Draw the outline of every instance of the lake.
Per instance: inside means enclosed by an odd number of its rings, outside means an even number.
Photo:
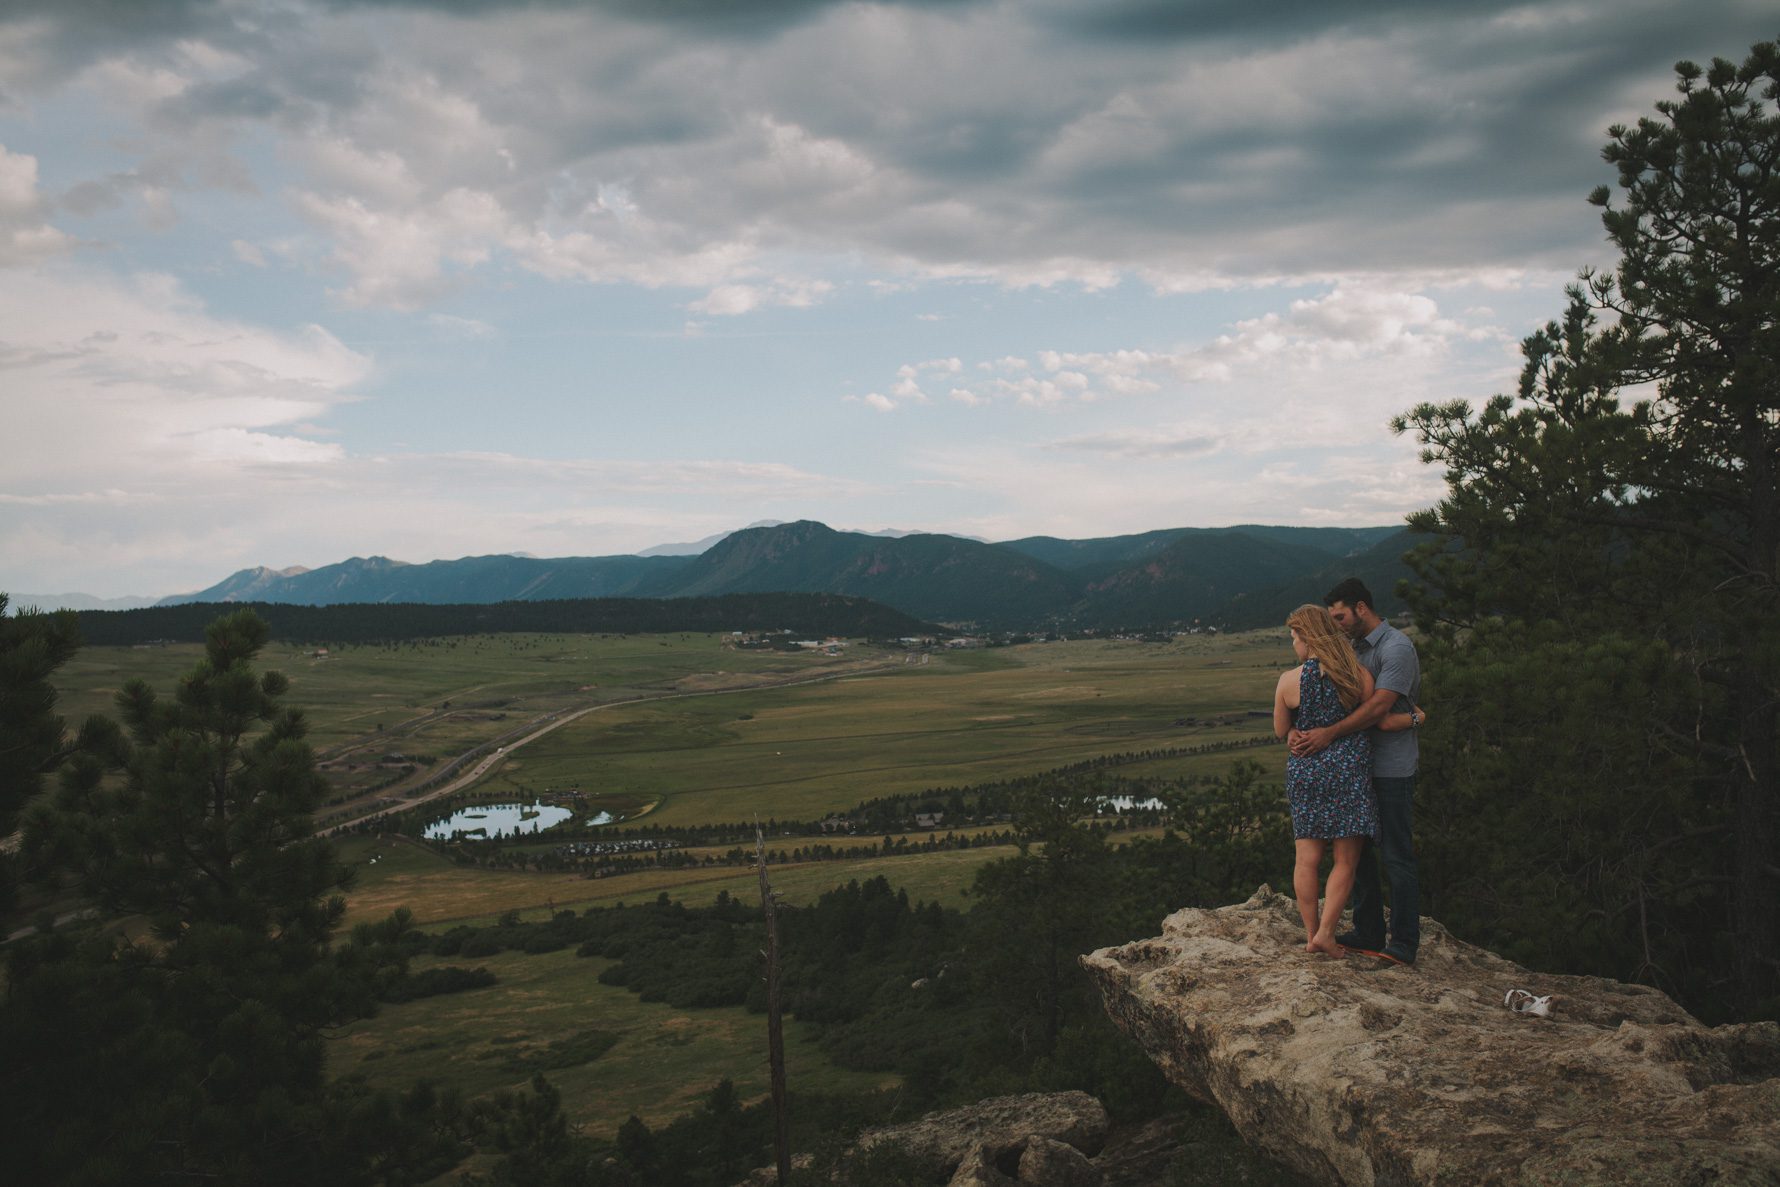
[[[465,807],[447,818],[430,825],[423,834],[427,839],[448,839],[455,833],[479,833],[489,838],[539,832],[569,820],[574,815],[570,809],[538,802],[530,805],[515,804],[481,805]],[[611,817],[603,812],[587,822],[594,824],[608,823]]]

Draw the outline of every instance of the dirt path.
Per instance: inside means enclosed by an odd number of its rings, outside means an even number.
[[[594,705],[568,712],[557,710],[536,719],[519,730],[535,727],[513,741],[498,744],[468,770],[436,787],[396,804],[384,804],[346,819],[336,821],[316,830],[317,835],[328,836],[386,814],[401,811],[463,790],[477,783],[514,751],[588,714],[617,707],[675,699],[726,695],[818,683],[842,679],[877,675],[899,670],[903,664],[895,662],[809,676],[715,689],[642,696]],[[484,743],[453,761],[464,761],[492,743]]]

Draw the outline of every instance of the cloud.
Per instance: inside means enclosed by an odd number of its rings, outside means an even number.
[[[1216,451],[1220,445],[1220,438],[1215,434],[1196,433],[1188,430],[1162,428],[1146,431],[1117,431],[1067,438],[1048,443],[1044,448],[1128,458],[1162,458],[1200,455]]]
[[[435,313],[428,315],[427,322],[440,338],[450,340],[489,340],[499,336],[499,332],[492,324],[476,319]]]
[[[703,535],[715,504],[747,516],[942,523],[979,534],[1118,530],[1171,522],[1391,513],[1429,495],[1406,442],[1382,438],[1384,418],[1420,400],[1480,394],[1512,382],[1516,286],[1543,286],[1604,254],[1598,220],[1581,199],[1600,180],[1603,131],[1669,93],[1672,59],[1735,54],[1773,28],[1758,4],[1585,0],[1559,5],[1272,5],[1144,0],[1073,3],[648,0],[282,0],[276,7],[209,0],[14,0],[0,14],[0,348],[9,433],[0,438],[0,563],[65,564],[50,589],[135,564],[146,574],[333,559],[350,550],[440,555],[471,539],[543,554],[650,545],[671,522]],[[885,317],[827,382],[850,402],[820,401],[800,442],[763,444],[720,414],[692,418],[729,435],[687,454],[773,449],[763,470],[661,455],[649,464],[370,449],[343,404],[416,383],[402,340],[446,366],[455,341],[491,360],[524,335],[551,287],[612,286],[585,307],[622,309],[638,287],[665,292],[632,305],[707,340],[678,354],[718,358],[717,318],[809,308],[811,360],[854,329],[855,298]],[[1124,338],[1114,307],[1154,294],[1227,293],[1231,310],[1211,333],[1190,319],[1211,302],[1184,298],[1178,332],[1150,303]],[[649,374],[589,358],[587,373],[648,399]],[[869,456],[845,428],[860,410],[903,414],[873,420]],[[307,312],[227,316],[196,297]],[[340,340],[391,342],[387,370]],[[134,272],[169,260],[193,260],[183,281]],[[790,415],[763,396],[753,424]],[[265,556],[270,524],[294,554]],[[899,511],[859,508],[871,497],[895,497]],[[786,388],[822,383],[814,362]],[[1042,313],[1010,326],[1013,306]]]
[[[1085,7],[1058,0],[1045,4],[1048,19],[1074,35],[1104,38],[1115,42],[1192,41],[1227,38],[1249,40],[1267,33],[1305,38],[1358,21],[1399,26],[1429,21],[1430,9],[1416,0],[1379,0],[1366,6],[1363,16],[1311,0],[1284,0],[1260,10],[1242,0],[1203,0],[1188,7],[1168,0],[1117,0]],[[1485,0],[1471,7],[1477,15],[1520,8],[1525,0]]]
[[[34,156],[10,151],[0,144],[0,267],[12,267],[37,261],[65,252],[74,243],[70,237],[44,221],[45,204],[38,190],[38,162]]]
[[[1151,530],[1164,526],[1217,526],[1244,523],[1359,526],[1394,523],[1440,496],[1440,476],[1417,462],[1413,445],[1397,439],[1324,446],[1312,462],[1284,449],[1257,455],[1183,449],[1149,449],[1135,436],[1123,441],[1113,438],[1086,449],[936,444],[920,460],[928,478],[958,496],[974,511],[951,521],[949,530],[1001,541],[1035,532],[1077,538]],[[1161,430],[1150,444],[1165,442],[1169,430]]]
[[[251,539],[255,527],[304,511],[290,484],[339,463],[341,447],[307,437],[297,426],[350,399],[370,372],[370,361],[316,326],[276,332],[210,313],[177,282],[153,273],[122,279],[68,268],[16,272],[0,290],[0,359],[4,359],[8,432],[0,435],[0,491],[14,511],[0,518],[0,555],[10,558],[5,576],[26,588],[31,574],[79,577],[108,586],[107,574],[142,564],[148,572],[216,545],[215,530]]]
[[[1231,323],[1223,333],[1170,350],[1071,351],[1044,349],[961,365],[950,408],[1029,407],[1042,414],[1013,417],[956,444],[957,433],[936,433],[913,463],[969,510],[951,528],[999,539],[1033,532],[1090,536],[1162,526],[1262,522],[1346,525],[1391,523],[1441,497],[1440,473],[1419,463],[1415,443],[1384,431],[1390,416],[1420,401],[1482,395],[1512,382],[1515,366],[1506,333],[1479,318],[1470,289],[1411,292],[1347,284],[1297,296],[1281,292],[1277,309]],[[1447,299],[1467,313],[1451,316],[1441,306]]]
[[[776,498],[815,494],[828,495],[855,493],[862,488],[858,482],[817,474],[785,463],[673,458],[645,461],[611,458],[545,458],[493,452],[458,451],[390,457],[386,463],[411,472],[427,471],[439,479],[499,487],[506,484],[528,488],[568,486],[598,493],[655,492],[698,497],[734,497],[743,495]]]
[[[1599,232],[1581,197],[1603,176],[1596,152],[1607,123],[1647,107],[1677,54],[1733,53],[1771,29],[1741,5],[1675,6],[1650,0],[1572,5],[1564,19],[1530,19],[1525,7],[1190,5],[845,4],[787,0],[734,15],[717,3],[294,3],[268,22],[247,5],[159,4],[152,22],[105,3],[15,6],[0,22],[0,67],[16,104],[70,86],[108,94],[139,116],[123,141],[135,163],[70,183],[67,200],[86,209],[136,190],[160,221],[177,216],[180,192],[205,187],[283,191],[328,239],[348,303],[412,309],[512,263],[556,280],[702,288],[701,312],[797,304],[818,295],[759,279],[810,272],[808,260],[864,260],[907,277],[984,277],[1012,286],[1111,286],[1133,274],[1165,291],[1353,274],[1527,266],[1573,268],[1598,252]],[[250,161],[243,146],[268,137],[295,179]]]
[[[942,357],[899,366],[888,396],[874,391],[862,397],[850,396],[842,397],[845,402],[859,403],[880,413],[889,412],[904,404],[929,404],[933,400],[923,385],[935,379],[945,380],[958,375],[963,369],[963,362],[957,357]],[[952,388],[951,397],[969,402],[974,398],[968,393],[960,394],[962,389]]]
[[[7,359],[10,430],[0,448],[7,485],[15,493],[65,493],[57,488],[86,474],[106,474],[123,488],[175,480],[185,466],[208,472],[326,455],[282,430],[352,398],[352,388],[368,375],[371,363],[316,325],[281,333],[210,315],[172,278],[148,273],[123,281],[78,271],[21,274],[0,289],[0,357]]]
[[[833,285],[827,281],[813,280],[782,280],[764,284],[728,284],[715,287],[704,297],[687,305],[689,311],[716,316],[737,316],[765,307],[808,308],[833,290]]]
[[[1227,380],[1237,369],[1283,359],[1300,368],[1319,368],[1368,359],[1427,357],[1443,354],[1456,339],[1484,340],[1499,333],[1488,326],[1469,327],[1456,320],[1441,316],[1435,300],[1424,294],[1339,285],[1321,297],[1295,300],[1284,313],[1272,313],[1238,322],[1232,331],[1199,348],[1153,359],[1185,382]]]
[[[337,444],[307,440],[300,436],[250,431],[238,428],[214,428],[191,433],[188,438],[192,456],[199,463],[217,462],[254,465],[312,465],[334,463],[344,458],[344,450]]]
[[[328,563],[351,553],[431,557],[521,549],[541,555],[587,555],[592,539],[612,553],[657,543],[659,526],[709,518],[713,507],[784,519],[827,506],[837,515],[878,491],[870,483],[782,462],[704,458],[539,457],[488,451],[363,452],[338,439],[328,422],[343,405],[359,400],[376,375],[376,363],[318,326],[276,330],[215,314],[178,282],[154,273],[122,279],[70,268],[17,272],[0,289],[0,357],[7,425],[0,446],[0,588],[70,587],[114,593],[122,582],[160,593],[198,587],[251,564]],[[481,323],[444,319],[453,332]]]
[[[967,370],[958,358],[903,365],[898,371],[894,396],[927,402],[919,381],[932,371],[954,381],[947,394],[952,401],[970,406],[1002,403],[1035,408],[1149,396],[1169,391],[1184,392],[1200,385],[1230,385],[1242,377],[1255,378],[1262,368],[1300,378],[1337,369],[1374,366],[1386,360],[1435,359],[1444,356],[1454,342],[1506,342],[1503,332],[1489,325],[1443,317],[1435,300],[1424,294],[1341,285],[1319,296],[1292,300],[1286,310],[1236,322],[1229,331],[1201,344],[1172,351],[1120,350],[1101,352],[1037,350],[1035,361],[1013,355],[974,363],[967,383],[956,382]]]
[[[505,227],[504,215],[489,194],[459,189],[443,195],[437,200],[394,217],[353,198],[330,199],[311,194],[302,197],[301,208],[331,235],[335,245],[332,259],[353,277],[339,295],[348,305],[414,310],[451,292],[465,282],[460,272],[488,260],[490,238],[498,238]]]
[[[114,487],[101,490],[28,495],[0,492],[0,504],[24,507],[48,507],[73,504],[102,504],[115,505],[134,501],[140,496]]]

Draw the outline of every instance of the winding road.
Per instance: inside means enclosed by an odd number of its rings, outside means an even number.
[[[496,745],[468,770],[421,794],[394,804],[387,803],[317,829],[317,835],[329,836],[393,812],[402,811],[471,787],[484,777],[514,751],[588,714],[617,707],[676,699],[715,696],[819,683],[840,679],[876,675],[903,669],[906,660],[816,675],[715,689],[642,696],[598,704],[571,711],[556,710],[529,723],[537,728],[510,742]],[[493,743],[482,743],[454,761],[463,761]]]

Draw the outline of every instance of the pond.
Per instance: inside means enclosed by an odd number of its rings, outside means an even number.
[[[1161,800],[1153,797],[1140,800],[1131,796],[1115,796],[1103,798],[1102,803],[1112,810],[1119,812],[1129,812],[1135,810],[1149,811],[1162,810],[1164,806]]]
[[[449,839],[454,833],[477,834],[489,838],[539,832],[569,820],[573,815],[571,809],[537,802],[529,805],[509,804],[468,806],[448,817],[429,826],[423,834],[427,839]],[[586,822],[593,824],[607,823],[611,819],[607,813],[601,813]]]

